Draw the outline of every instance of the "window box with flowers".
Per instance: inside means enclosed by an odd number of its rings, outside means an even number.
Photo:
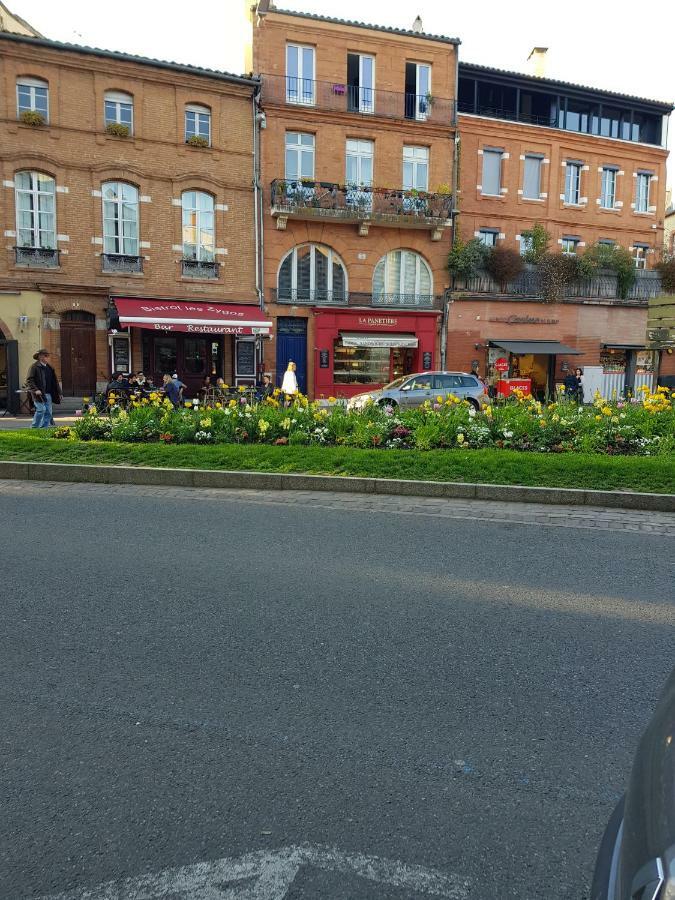
[[[23,124],[33,127],[40,127],[46,125],[46,118],[41,112],[34,110],[23,110],[19,116],[19,121]]]
[[[209,143],[208,139],[202,136],[198,135],[190,135],[186,140],[186,144],[193,147],[200,148],[209,148]]]
[[[108,135],[124,138],[128,138],[131,132],[129,126],[118,122],[111,122],[106,125],[105,130]]]

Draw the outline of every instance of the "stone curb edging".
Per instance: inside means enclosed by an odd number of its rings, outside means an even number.
[[[0,461],[0,479],[83,483],[231,489],[324,491],[481,500],[603,507],[665,512],[675,512],[675,495],[647,493],[464,483],[295,474],[122,466],[100,466],[57,463]]]

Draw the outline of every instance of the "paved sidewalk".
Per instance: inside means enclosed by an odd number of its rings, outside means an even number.
[[[32,417],[20,416],[22,417],[8,416],[0,416],[0,431],[5,430],[9,431],[14,430],[26,429],[31,427]],[[69,425],[76,421],[79,417],[72,415],[66,415],[62,416],[56,415],[54,419],[56,426]]]
[[[301,506],[345,511],[356,510],[380,514],[509,523],[652,534],[675,538],[675,514],[663,512],[525,503],[437,498],[409,497],[352,493],[348,494],[327,492],[192,488],[89,484],[54,482],[29,482],[0,479],[0,497],[14,495],[89,496],[93,499],[105,495],[129,496],[187,500],[201,502],[208,501]]]

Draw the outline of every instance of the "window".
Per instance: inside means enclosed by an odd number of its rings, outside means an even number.
[[[426,120],[431,111],[431,66],[427,64],[411,62],[406,62],[405,77],[405,117],[411,119]]]
[[[636,195],[635,208],[636,212],[649,212],[649,207],[650,183],[652,177],[651,173],[642,172],[638,172],[636,180]]]
[[[522,235],[518,235],[517,237],[519,241],[519,252],[521,256],[525,256],[532,248],[532,238],[529,238]]]
[[[433,292],[431,271],[425,260],[417,253],[407,250],[397,250],[389,253],[380,260],[375,268],[373,278],[373,296],[378,298],[384,295],[409,296],[431,296]]]
[[[122,182],[109,182],[102,185],[103,206],[104,254],[116,255],[139,256],[138,222],[139,218],[138,207],[138,189],[130,184]]]
[[[207,141],[208,145],[211,146],[211,110],[207,107],[194,104],[186,105],[185,114],[185,141],[187,142],[193,137],[201,138]]]
[[[565,170],[565,179],[564,202],[570,204],[579,205],[580,199],[580,189],[582,164],[578,162],[567,162]]]
[[[286,97],[288,103],[311,105],[315,103],[314,73],[315,69],[315,48],[290,44],[286,48]]]
[[[479,230],[478,239],[483,245],[490,248],[496,246],[499,233],[498,229],[493,229],[485,228]]]
[[[23,112],[35,112],[40,114],[46,123],[49,119],[48,98],[48,83],[42,80],[33,78],[23,77],[17,80],[16,88],[17,92],[17,115],[19,118]]]
[[[287,132],[285,140],[285,179],[298,181],[303,178],[314,179],[315,138],[313,134]]]
[[[403,146],[403,186],[404,190],[409,190],[428,191],[429,156],[429,148],[416,146]]]
[[[613,167],[603,167],[602,171],[601,194],[601,207],[607,209],[613,209],[615,205],[616,195],[616,184],[617,170]]]
[[[494,196],[501,196],[501,168],[503,151],[494,149],[484,149],[483,154],[483,160],[482,183],[481,191],[483,195]]]
[[[207,262],[213,262],[215,249],[214,224],[214,199],[212,195],[199,191],[184,191],[182,195],[182,223],[183,259]]]
[[[601,245],[605,246],[612,247],[616,246],[616,242],[612,239],[606,239],[602,238],[598,240],[598,244]]]
[[[16,172],[15,179],[16,213],[17,227],[17,246],[25,248],[56,249],[55,201],[55,183],[52,177],[43,173],[32,171]]]
[[[633,247],[633,255],[635,267],[637,269],[646,269],[646,258],[649,250],[649,246],[645,244],[635,244]]]
[[[452,390],[462,386],[462,380],[460,375],[451,375],[443,374],[434,376],[434,390],[443,390],[452,391]]]
[[[541,177],[542,157],[537,155],[526,155],[524,163],[523,197],[527,199],[540,199],[541,187]]]
[[[305,244],[296,247],[285,257],[280,266],[278,278],[278,299],[285,300],[316,302],[347,302],[347,277],[345,267],[337,254],[325,245]]]
[[[125,93],[115,92],[106,92],[104,98],[104,116],[105,126],[116,124],[126,126],[131,134],[133,128],[133,98],[129,95]]]
[[[347,57],[347,75],[349,95],[348,100],[349,110],[365,113],[373,113],[375,106],[375,58],[371,56],[349,53]]]
[[[565,255],[576,255],[578,246],[580,242],[580,239],[576,237],[562,237],[562,243],[561,252]]]

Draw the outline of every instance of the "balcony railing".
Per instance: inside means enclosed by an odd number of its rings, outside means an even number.
[[[104,272],[109,272],[129,274],[139,273],[143,273],[143,256],[137,256],[118,254],[108,254],[104,253],[102,256],[102,268]]]
[[[219,276],[219,266],[218,262],[189,259],[182,259],[182,276],[199,279],[217,279]]]
[[[386,293],[374,294],[362,292],[343,292],[309,291],[271,290],[270,295],[271,302],[277,302],[281,304],[306,305],[316,305],[320,306],[331,305],[346,307],[365,307],[399,309],[428,309],[441,308],[441,298],[425,294],[399,293]]]
[[[450,126],[456,125],[456,104],[454,99],[436,97],[431,94],[418,95],[413,93],[395,92],[352,85],[342,82],[327,82],[289,76],[265,74],[262,78],[262,104],[296,106],[364,116],[376,116]]]
[[[58,249],[46,248],[24,247],[16,246],[15,251],[16,265],[39,268],[51,268],[58,267],[60,262]]]
[[[561,290],[561,299],[575,299],[641,301],[647,302],[649,298],[658,296],[662,291],[660,278],[658,272],[651,270],[637,270],[635,282],[628,291],[625,298],[621,298],[617,277],[614,273],[606,272],[589,277],[576,279],[564,285]],[[459,277],[455,279],[454,290],[482,294],[498,294],[519,297],[544,298],[544,286],[540,273],[533,267],[528,267],[516,278],[502,285],[494,281],[489,274],[482,272],[468,278]]]
[[[408,225],[412,227],[437,228],[449,220],[452,210],[452,195],[448,193],[434,193],[412,190],[390,189],[349,186],[341,186],[335,183],[305,180],[299,181],[276,179],[271,183],[271,198],[272,214],[302,218],[326,218],[354,222],[370,221],[375,224],[397,226]]]

